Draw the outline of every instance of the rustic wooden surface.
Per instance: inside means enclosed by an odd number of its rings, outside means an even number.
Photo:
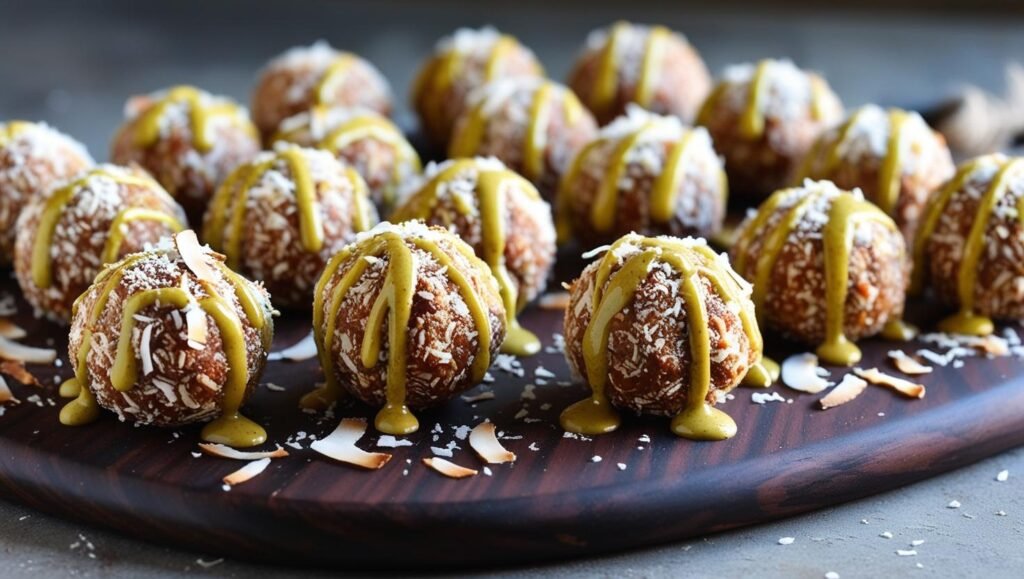
[[[240,462],[206,456],[194,458],[199,429],[132,428],[107,414],[90,427],[60,427],[54,373],[67,378],[70,368],[34,367],[47,385],[43,390],[14,386],[23,404],[8,407],[0,420],[0,492],[42,510],[118,529],[137,537],[248,559],[365,568],[433,568],[529,561],[601,553],[697,535],[778,518],[895,488],[982,458],[1024,442],[1019,410],[1024,404],[1024,362],[1016,358],[968,359],[963,369],[941,368],[926,378],[927,398],[910,401],[873,386],[851,404],[824,412],[817,409],[815,396],[773,387],[793,403],[751,404],[751,390],[736,390],[736,398],[723,406],[739,423],[739,436],[724,443],[695,443],[671,436],[666,419],[628,417],[619,432],[589,441],[565,439],[556,422],[559,410],[586,394],[580,385],[558,386],[555,380],[535,389],[536,399],[521,399],[525,384],[535,383],[534,369],[540,364],[567,380],[567,368],[560,353],[546,353],[524,361],[525,378],[493,369],[495,399],[471,405],[459,399],[442,408],[420,414],[422,431],[410,437],[415,446],[393,449],[394,459],[379,472],[365,472],[330,460],[304,448],[273,462],[264,474],[226,493],[220,478],[241,466]],[[301,363],[271,362],[262,380],[287,387],[285,393],[260,388],[247,413],[267,425],[271,443],[281,443],[301,430],[322,437],[344,416],[372,417],[372,410],[351,401],[338,408],[333,418],[310,416],[297,410],[297,398],[321,378],[315,361]],[[504,443],[520,457],[513,465],[491,465],[493,475],[459,480],[446,479],[419,463],[434,447],[457,441],[454,461],[477,469],[483,465],[452,429],[476,424],[488,417],[511,438]],[[561,313],[533,308],[523,318],[550,346],[552,333],[560,331]],[[303,313],[288,313],[279,321],[275,349],[295,342],[309,330]],[[61,329],[23,315],[18,318],[31,332],[30,343],[65,345]],[[867,342],[865,365],[881,364],[891,343]],[[769,336],[769,352],[780,358],[795,347]],[[373,450],[377,436],[369,432],[361,446]],[[10,281],[0,291],[17,293]],[[444,431],[432,440],[435,423]],[[25,399],[39,393],[39,405]],[[579,262],[562,268],[578,272]],[[526,420],[514,417],[525,407]],[[652,443],[637,441],[645,433]]]

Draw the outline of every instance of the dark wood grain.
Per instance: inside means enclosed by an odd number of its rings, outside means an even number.
[[[538,385],[535,400],[520,400],[524,385],[533,382],[538,363],[567,380],[567,368],[560,353],[546,353],[525,361],[524,379],[494,369],[496,399],[472,406],[460,400],[420,416],[423,431],[411,437],[416,445],[392,450],[396,457],[380,472],[366,472],[333,462],[305,448],[273,463],[263,475],[226,493],[219,480],[242,463],[205,456],[194,459],[199,428],[167,430],[126,426],[108,415],[87,428],[60,427],[53,374],[69,375],[69,368],[32,368],[49,384],[41,391],[15,386],[21,399],[41,393],[42,407],[28,402],[8,407],[0,420],[0,492],[37,508],[116,529],[146,539],[244,559],[361,568],[435,568],[512,563],[602,553],[693,536],[787,516],[902,486],[1024,443],[1020,409],[1024,407],[1024,362],[1015,358],[969,359],[963,369],[941,368],[927,379],[927,398],[912,402],[874,386],[851,404],[822,413],[814,397],[775,387],[793,403],[751,404],[749,390],[741,390],[723,408],[735,417],[740,434],[728,442],[695,443],[672,436],[664,419],[628,418],[619,432],[590,441],[566,439],[556,424],[559,410],[586,394],[580,386]],[[263,380],[287,387],[286,393],[261,389],[249,405],[249,414],[267,423],[271,441],[279,443],[299,431],[325,436],[342,416],[372,417],[370,409],[349,401],[329,420],[298,412],[296,399],[321,378],[316,363],[270,363]],[[514,438],[505,444],[520,456],[515,464],[492,466],[493,476],[448,480],[420,464],[432,445],[445,446],[457,425],[474,425],[487,417]],[[290,344],[308,332],[308,318],[292,311],[279,320],[276,348]],[[523,322],[546,340],[561,327],[561,313],[531,309]],[[63,349],[62,329],[21,315],[35,345],[52,339]],[[867,342],[865,365],[880,364],[891,343]],[[478,469],[481,465],[463,440],[453,460]],[[769,351],[780,358],[794,347],[769,336]],[[535,423],[514,418],[525,403]],[[568,259],[562,269],[578,272],[579,260]],[[436,443],[430,431],[436,423],[445,429]],[[371,433],[362,443],[369,450],[377,439]],[[637,442],[643,433],[652,437],[650,445]],[[2,290],[17,293],[9,281]]]

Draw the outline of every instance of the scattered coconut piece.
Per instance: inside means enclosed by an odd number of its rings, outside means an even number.
[[[392,435],[381,435],[378,440],[377,445],[379,447],[390,448],[394,448],[408,446],[413,446],[413,442],[405,439],[399,439]]]
[[[803,353],[790,356],[784,360],[781,369],[781,377],[784,384],[789,387],[796,390],[809,393],[819,393],[828,387],[830,383],[819,375],[818,357],[811,353]]]
[[[492,391],[484,391],[474,395],[465,395],[460,397],[466,402],[469,403],[474,403],[487,400],[491,400],[495,398],[495,393]]]
[[[329,436],[311,443],[310,448],[317,452],[335,460],[372,470],[380,469],[392,458],[391,454],[366,452],[356,446],[356,442],[363,436],[367,428],[365,419],[347,418],[341,421],[338,426]]]
[[[24,345],[10,340],[0,335],[0,358],[8,360],[18,361],[26,363],[45,364],[53,363],[57,357],[57,353],[55,349],[47,348],[38,348]]]
[[[210,265],[209,258],[198,241],[195,231],[191,230],[184,230],[174,236],[175,244],[179,254],[187,267],[201,280],[215,283],[218,279],[217,271]]]
[[[501,464],[516,461],[516,455],[512,452],[505,449],[497,438],[495,426],[492,422],[484,422],[473,428],[469,435],[469,444],[484,462],[491,464]]]
[[[826,578],[824,579],[840,579],[840,577],[839,573],[832,571],[830,571],[825,573],[824,577]]]
[[[917,555],[917,551],[912,549],[908,550],[897,550],[896,553],[897,555],[902,557],[911,556],[915,556]]]
[[[758,392],[751,392],[751,401],[756,404],[763,405],[769,402],[784,402],[787,400],[777,392],[766,393]]]
[[[913,398],[923,398],[925,395],[925,385],[914,383],[907,380],[889,375],[882,372],[875,368],[868,369],[854,368],[853,372],[858,376],[873,384],[887,386],[892,388],[904,395]]]
[[[977,349],[986,354],[998,357],[1007,356],[1010,352],[1009,344],[1006,339],[995,335],[990,335],[978,338],[971,344]]]
[[[794,543],[795,539],[794,537],[782,537],[778,540],[778,544],[783,545],[789,545],[793,543]]]
[[[999,482],[1005,482],[1008,480],[1009,476],[1009,471],[1007,470],[1001,470],[996,476],[995,480]]]
[[[443,458],[435,457],[422,458],[422,462],[427,466],[433,469],[439,473],[450,478],[459,479],[477,475],[478,471],[455,464]]]
[[[268,361],[275,361],[286,360],[296,362],[312,359],[317,356],[317,351],[316,344],[313,332],[310,332],[308,335],[291,346],[279,351],[268,354]]]
[[[836,407],[851,401],[861,394],[867,388],[867,382],[851,374],[846,374],[836,387],[825,396],[819,400],[822,410]]]
[[[21,403],[18,399],[14,397],[13,393],[8,386],[5,380],[0,375],[0,405],[8,402]]]
[[[289,456],[288,452],[279,446],[274,451],[241,451],[226,445],[217,443],[199,443],[199,448],[204,452],[210,455],[225,458],[239,460],[255,460],[267,458],[281,458]]]
[[[922,364],[912,357],[908,355],[901,350],[888,351],[888,356],[893,362],[897,369],[901,372],[908,375],[919,375],[931,373],[933,371],[933,367]]]
[[[262,458],[250,462],[241,468],[227,475],[223,479],[223,483],[229,487],[237,485],[248,481],[262,473],[268,467],[271,462],[271,458]]]
[[[0,318],[0,337],[2,337],[14,340],[22,339],[28,335],[24,329],[18,326],[12,321],[6,318]]]
[[[892,533],[888,531],[883,531],[879,536],[886,539],[891,539],[894,537],[893,533]]]
[[[551,292],[543,295],[538,302],[540,308],[548,310],[565,310],[568,308],[570,301],[570,294],[565,291],[560,291],[558,292]]]
[[[0,363],[0,373],[7,375],[23,385],[28,385],[41,387],[41,384],[35,376],[27,370],[24,364],[20,361],[2,360]]]
[[[958,509],[962,506],[961,503],[957,500],[952,500],[947,504],[947,508],[952,509]]]

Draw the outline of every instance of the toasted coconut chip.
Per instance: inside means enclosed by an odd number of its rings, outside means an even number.
[[[391,454],[366,452],[356,446],[356,442],[363,436],[367,428],[366,421],[362,419],[348,418],[342,420],[338,426],[330,435],[311,444],[310,448],[317,452],[335,460],[373,470],[381,468],[392,458]]]
[[[274,451],[240,451],[224,444],[212,443],[200,443],[199,446],[201,450],[208,454],[224,458],[240,460],[254,460],[266,458],[281,458],[289,456],[288,452],[279,446]]]
[[[433,469],[439,473],[450,478],[459,479],[477,475],[479,471],[455,464],[445,459],[437,457],[422,458],[422,462],[427,466]]]
[[[187,329],[187,338],[190,342],[194,342],[199,345],[206,345],[208,336],[208,326],[207,315],[203,309],[193,304],[185,313],[185,318]]]
[[[0,337],[7,338],[13,340],[21,339],[27,336],[27,332],[22,328],[18,326],[11,320],[4,318],[0,318]]]
[[[268,467],[271,462],[271,458],[262,458],[248,463],[248,464],[224,477],[223,482],[230,486],[238,485],[252,479],[260,474]]]
[[[978,339],[976,341],[972,341],[972,345],[977,349],[986,354],[1000,357],[1009,355],[1010,351],[1007,340],[998,336],[993,335],[989,335]]]
[[[178,252],[188,268],[200,279],[211,282],[215,282],[219,279],[217,271],[210,264],[209,258],[198,241],[196,234],[193,230],[184,230],[174,236],[175,242]]]
[[[498,439],[496,433],[495,425],[490,422],[483,422],[475,427],[469,434],[469,444],[484,462],[491,464],[499,464],[516,461],[516,455],[512,452],[504,448]]]
[[[906,354],[901,350],[888,351],[888,356],[893,362],[897,369],[901,372],[908,375],[918,375],[932,373],[933,367],[925,365],[919,362],[914,358]]]
[[[851,374],[846,374],[837,386],[831,390],[828,394],[819,400],[822,410],[842,405],[852,400],[858,396],[866,389],[867,385],[866,381]]]
[[[311,332],[301,340],[289,347],[279,351],[268,354],[268,361],[284,360],[295,361],[303,361],[311,359],[317,356],[317,349],[315,341],[314,334]]]
[[[4,360],[0,362],[0,373],[4,374],[14,379],[24,385],[41,386],[40,382],[33,374],[28,371],[23,363],[19,361]]]
[[[10,402],[17,403],[21,402],[15,397],[5,381],[1,375],[0,377],[0,404]]]
[[[803,353],[790,356],[783,361],[781,368],[781,379],[786,386],[799,391],[810,393],[819,393],[828,387],[830,383],[819,375],[818,357],[811,353]]]
[[[54,349],[30,347],[10,340],[0,336],[0,358],[8,360],[18,361],[26,363],[44,364],[51,363],[57,358],[57,353]]]
[[[904,395],[913,398],[923,398],[925,395],[925,385],[914,383],[907,380],[889,375],[882,372],[875,368],[868,369],[854,368],[853,372],[858,376],[873,384],[887,386],[892,388]]]
[[[541,297],[538,303],[540,308],[548,310],[564,310],[568,308],[570,301],[570,293],[563,291],[559,292],[553,292],[545,294]]]

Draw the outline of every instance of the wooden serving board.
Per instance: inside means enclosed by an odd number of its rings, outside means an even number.
[[[562,354],[552,350],[522,361],[524,377],[492,368],[495,382],[470,391],[493,390],[497,398],[472,405],[458,398],[442,408],[419,414],[422,430],[409,438],[415,445],[389,450],[395,458],[380,471],[368,472],[329,460],[308,449],[308,437],[288,458],[275,459],[263,475],[225,492],[220,479],[243,463],[209,456],[194,457],[199,429],[133,428],[106,414],[90,427],[61,427],[54,375],[69,377],[63,329],[21,314],[17,320],[32,332],[26,341],[40,346],[52,339],[65,361],[63,368],[33,367],[48,386],[40,391],[11,384],[21,399],[39,393],[41,402],[8,406],[0,421],[0,492],[42,510],[108,527],[158,542],[241,559],[355,568],[434,568],[504,564],[594,554],[679,539],[783,517],[899,487],[1024,443],[1024,361],[1013,357],[967,359],[963,368],[943,367],[925,378],[927,398],[911,401],[874,385],[852,403],[823,412],[817,408],[818,397],[774,386],[790,403],[752,404],[752,390],[740,389],[722,408],[736,419],[740,434],[726,442],[697,443],[670,434],[667,419],[627,417],[618,432],[588,441],[566,438],[556,422],[561,409],[587,394],[581,385],[557,385],[570,379]],[[259,388],[246,413],[268,426],[271,442],[281,444],[301,431],[319,436],[328,434],[342,417],[372,417],[372,410],[352,401],[339,406],[331,419],[300,413],[296,400],[322,378],[316,362],[271,362],[262,380],[286,387],[284,392]],[[455,427],[475,425],[487,417],[511,438],[504,443],[519,456],[515,464],[490,466],[493,474],[458,480],[445,478],[420,463],[435,447],[457,442],[453,461],[474,468],[483,467],[466,442],[455,437]],[[288,311],[278,322],[275,350],[291,344],[309,332],[308,316]],[[553,333],[561,331],[561,312],[532,308],[522,318],[550,347]],[[884,367],[891,343],[867,341],[864,365]],[[768,353],[780,360],[799,349],[768,334]],[[525,384],[536,383],[538,365],[558,375],[523,398]],[[925,325],[938,313],[921,306],[910,319]],[[567,258],[560,269],[578,273],[583,263]],[[370,431],[360,445],[373,450],[378,436]],[[0,284],[0,292],[18,293],[10,281]]]

